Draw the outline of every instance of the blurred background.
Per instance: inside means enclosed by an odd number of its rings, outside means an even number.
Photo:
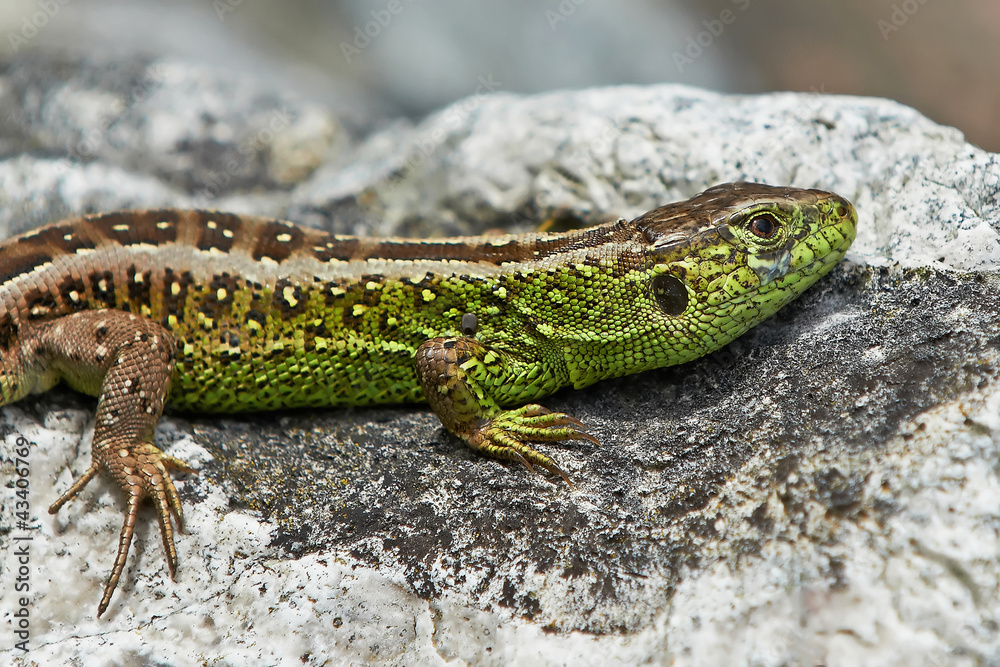
[[[784,90],[888,97],[915,107],[933,120],[959,128],[972,143],[991,151],[1000,151],[1000,6],[998,0],[658,0],[434,0],[284,0],[3,0],[0,4],[0,50],[5,59],[41,50],[102,55],[142,53],[173,56],[267,79],[367,124],[404,116],[419,117],[451,101],[486,90],[522,93],[623,83],[678,82],[726,92],[747,93]]]

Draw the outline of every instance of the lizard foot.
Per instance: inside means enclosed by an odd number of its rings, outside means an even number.
[[[156,512],[171,578],[176,577],[177,555],[174,540],[174,523],[178,531],[183,530],[183,512],[176,489],[169,474],[168,469],[192,473],[196,471],[180,459],[167,455],[150,443],[136,443],[131,448],[123,446],[104,450],[98,460],[94,461],[86,473],[49,507],[49,514],[55,514],[65,504],[77,495],[103,467],[108,471],[128,497],[128,508],[120,534],[118,549],[113,569],[106,583],[103,595],[98,608],[98,618],[105,612],[123,571],[133,537],[140,502],[147,497],[152,498]]]
[[[526,442],[549,442],[571,440],[584,440],[597,445],[599,441],[585,431],[582,422],[566,414],[553,412],[537,404],[530,404],[517,409],[503,411],[489,419],[473,431],[467,439],[468,444],[474,449],[496,458],[519,461],[532,471],[536,465],[558,475],[568,484],[572,485],[568,477],[553,460],[531,447]]]

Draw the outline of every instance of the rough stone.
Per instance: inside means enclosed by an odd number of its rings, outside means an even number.
[[[0,409],[5,475],[13,481],[12,450],[17,433],[37,444],[30,459],[33,517],[30,661],[51,664],[97,656],[111,665],[132,661],[441,664],[454,659],[477,664],[904,664],[992,664],[1000,661],[1000,530],[1000,389],[996,378],[1000,343],[1000,159],[966,144],[960,134],[889,100],[793,94],[741,97],[667,85],[597,89],[523,97],[501,94],[463,100],[416,124],[400,122],[370,136],[333,141],[316,165],[278,181],[273,150],[262,150],[216,202],[354,233],[475,233],[496,227],[527,229],[545,217],[592,222],[610,215],[634,215],[721,182],[741,179],[834,190],[857,203],[860,237],[846,260],[802,298],[727,348],[697,362],[557,394],[544,403],[581,418],[603,443],[554,445],[549,450],[574,480],[575,490],[468,451],[423,407],[290,412],[221,418],[170,414],[157,431],[157,444],[200,468],[177,481],[187,518],[177,582],[168,579],[156,524],[145,510],[127,572],[104,619],[94,617],[121,523],[123,500],[102,480],[52,518],[43,509],[88,465],[93,401],[61,390]],[[157,89],[162,112],[136,108],[83,163],[65,145],[101,126],[107,107],[139,76],[137,67],[25,60],[0,72],[2,236],[62,214],[121,207],[197,204],[208,174],[268,113],[245,100],[282,100],[282,95],[239,83],[170,61],[150,62],[188,83]],[[14,572],[11,497],[9,485],[2,513],[3,572]],[[190,120],[212,113],[229,128],[222,138],[170,116],[183,103]],[[305,136],[328,136],[329,121],[303,120]],[[6,585],[0,598],[9,625],[18,596]],[[300,102],[295,118],[323,118],[323,111]],[[7,642],[0,656],[22,658]],[[152,128],[184,124],[175,134]]]

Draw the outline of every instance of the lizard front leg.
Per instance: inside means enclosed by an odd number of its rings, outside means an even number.
[[[514,409],[503,409],[496,398],[502,393],[511,394],[510,387],[519,384],[529,387],[537,380],[531,365],[522,363],[503,353],[488,350],[472,337],[432,338],[420,345],[416,352],[415,363],[423,394],[446,428],[463,440],[473,449],[497,458],[519,461],[531,470],[537,465],[559,475],[569,484],[569,478],[552,459],[529,446],[528,442],[564,441],[577,439],[599,444],[597,439],[585,432],[580,421],[566,414],[553,412],[537,404],[530,404]]]
[[[34,326],[28,344],[34,347],[33,356],[51,379],[60,378],[76,389],[99,396],[92,447],[92,466],[48,510],[53,515],[103,469],[127,495],[128,508],[121,531],[116,558],[98,608],[98,618],[106,610],[123,570],[132,541],[139,505],[148,496],[154,503],[171,578],[175,575],[177,563],[173,522],[181,529],[183,517],[180,501],[167,469],[193,472],[183,461],[166,455],[152,444],[155,426],[162,413],[174,364],[174,343],[171,335],[157,323],[115,309],[81,312]]]

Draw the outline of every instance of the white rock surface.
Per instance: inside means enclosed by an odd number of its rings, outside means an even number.
[[[435,588],[429,595],[415,589],[406,556],[369,537],[381,565],[357,551],[361,542],[306,552],[296,560],[274,542],[281,529],[249,509],[229,507],[236,492],[191,475],[178,482],[199,501],[185,503],[188,531],[177,540],[181,561],[176,583],[166,573],[158,531],[147,510],[122,582],[104,619],[94,617],[121,521],[122,501],[107,482],[101,479],[53,518],[43,509],[89,464],[90,415],[84,403],[45,398],[0,409],[2,477],[15,480],[12,452],[18,433],[38,445],[30,456],[31,510],[38,527],[31,531],[30,653],[22,654],[10,639],[19,599],[11,584],[18,530],[1,533],[3,582],[0,605],[7,629],[0,660],[26,664],[398,664],[973,665],[1000,663],[1000,479],[1000,389],[995,381],[956,389],[948,398],[865,437],[826,432],[803,435],[801,450],[790,453],[763,431],[747,433],[753,452],[713,484],[708,502],[689,511],[714,533],[691,533],[689,523],[657,519],[662,496],[647,494],[657,476],[623,492],[647,503],[649,543],[683,545],[682,556],[604,580],[587,574],[574,578],[532,562],[496,564],[522,574],[518,600],[505,605],[509,577],[460,563],[463,555],[444,548],[424,565]],[[968,278],[948,271],[993,271],[1000,261],[1000,160],[963,142],[961,135],[891,101],[814,95],[723,96],[682,86],[610,88],[524,97],[497,95],[460,102],[414,126],[399,123],[337,155],[287,194],[232,191],[224,201],[236,210],[256,203],[277,214],[285,203],[308,219],[383,233],[424,228],[467,232],[565,209],[594,220],[606,213],[632,215],[720,182],[742,179],[834,190],[857,203],[860,232],[848,260],[862,280],[917,280],[903,268],[930,267],[951,281]],[[133,206],[188,205],[195,195],[129,166],[128,146],[105,159],[53,172],[60,159],[30,152],[0,161],[0,222],[13,234],[35,210],[78,211]],[[834,307],[788,334],[818,350],[888,318],[907,318],[907,305],[873,289],[880,308]],[[871,368],[871,392],[850,397],[861,414],[894,389],[879,375],[898,353],[888,344],[860,346],[849,354]],[[202,468],[214,458],[182,418],[170,417],[158,429],[157,444]],[[1000,315],[981,314],[969,299],[939,318],[942,327],[987,340]],[[616,516],[621,498],[584,485],[569,498],[582,517]],[[682,428],[659,414],[639,414],[623,429],[655,444]],[[444,513],[470,491],[458,482],[421,497]],[[364,192],[360,220],[349,224],[325,213]],[[558,511],[545,485],[533,487],[539,512]],[[995,369],[996,352],[970,351],[968,363]],[[775,411],[806,409],[810,403],[777,396]],[[6,487],[0,522],[13,521],[12,488]],[[393,480],[361,480],[379,492],[388,500]],[[613,436],[600,457],[626,448],[625,436]],[[672,476],[658,483],[676,498],[685,492]],[[823,293],[830,299],[848,299],[844,281]],[[608,392],[587,394],[601,415]],[[602,584],[616,588],[609,602],[597,595]],[[647,385],[672,391],[665,375]],[[505,481],[521,473],[497,467]],[[462,457],[447,447],[443,461]],[[534,519],[511,510],[517,523]]]

